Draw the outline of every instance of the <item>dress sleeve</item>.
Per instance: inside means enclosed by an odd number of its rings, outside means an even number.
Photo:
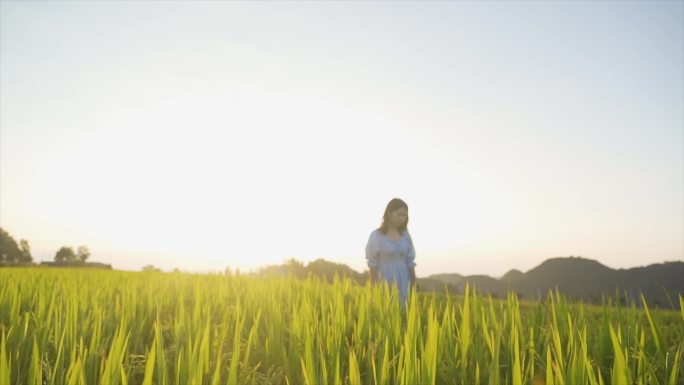
[[[378,255],[379,249],[378,238],[375,231],[371,233],[371,234],[367,243],[365,250],[366,257],[369,268],[374,268],[378,266]]]
[[[416,266],[415,259],[415,251],[412,239],[409,233],[407,233],[407,236],[409,245],[409,249],[406,260],[407,265],[409,269],[414,267]]]

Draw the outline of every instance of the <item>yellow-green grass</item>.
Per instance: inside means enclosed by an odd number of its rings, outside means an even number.
[[[492,299],[468,287],[464,296],[446,294],[412,294],[404,315],[393,289],[383,285],[359,286],[344,278],[329,284],[316,279],[270,278],[239,276],[30,268],[32,269],[0,269],[0,384],[434,384],[684,384],[684,312],[646,309],[643,302],[623,306],[607,300],[603,306],[592,306],[569,300],[555,291],[539,302],[520,301],[513,293],[503,300]]]

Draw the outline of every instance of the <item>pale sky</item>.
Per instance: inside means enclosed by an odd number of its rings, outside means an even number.
[[[513,268],[527,271],[549,258],[574,255],[594,259],[616,269],[684,259],[684,1],[526,2],[326,2],[2,1],[0,5],[0,226],[17,239],[28,239],[36,261],[51,260],[60,246],[89,246],[92,260],[134,271],[149,263],[166,270],[208,271],[239,268],[245,271],[293,257],[305,262],[321,257],[363,271],[366,267],[364,249],[370,232],[378,226],[386,204],[396,196],[407,202],[419,276],[450,272],[499,276]]]

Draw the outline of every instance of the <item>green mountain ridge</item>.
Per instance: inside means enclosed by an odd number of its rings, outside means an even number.
[[[641,293],[646,298],[649,306],[671,308],[679,308],[678,295],[684,295],[684,261],[673,261],[626,269],[612,269],[594,260],[578,257],[549,258],[538,266],[524,273],[512,270],[500,279],[480,275],[466,276],[457,283],[449,282],[455,292],[462,292],[467,284],[474,286],[480,291],[499,297],[505,296],[508,291],[513,291],[523,298],[536,300],[546,298],[550,290],[557,290],[566,295],[592,303],[600,303],[604,295],[625,302],[633,302],[641,306]]]

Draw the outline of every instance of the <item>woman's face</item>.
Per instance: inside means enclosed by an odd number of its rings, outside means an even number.
[[[391,223],[393,227],[399,227],[403,225],[406,223],[408,216],[408,212],[406,208],[400,208],[396,210],[391,212],[389,216],[390,223]]]

